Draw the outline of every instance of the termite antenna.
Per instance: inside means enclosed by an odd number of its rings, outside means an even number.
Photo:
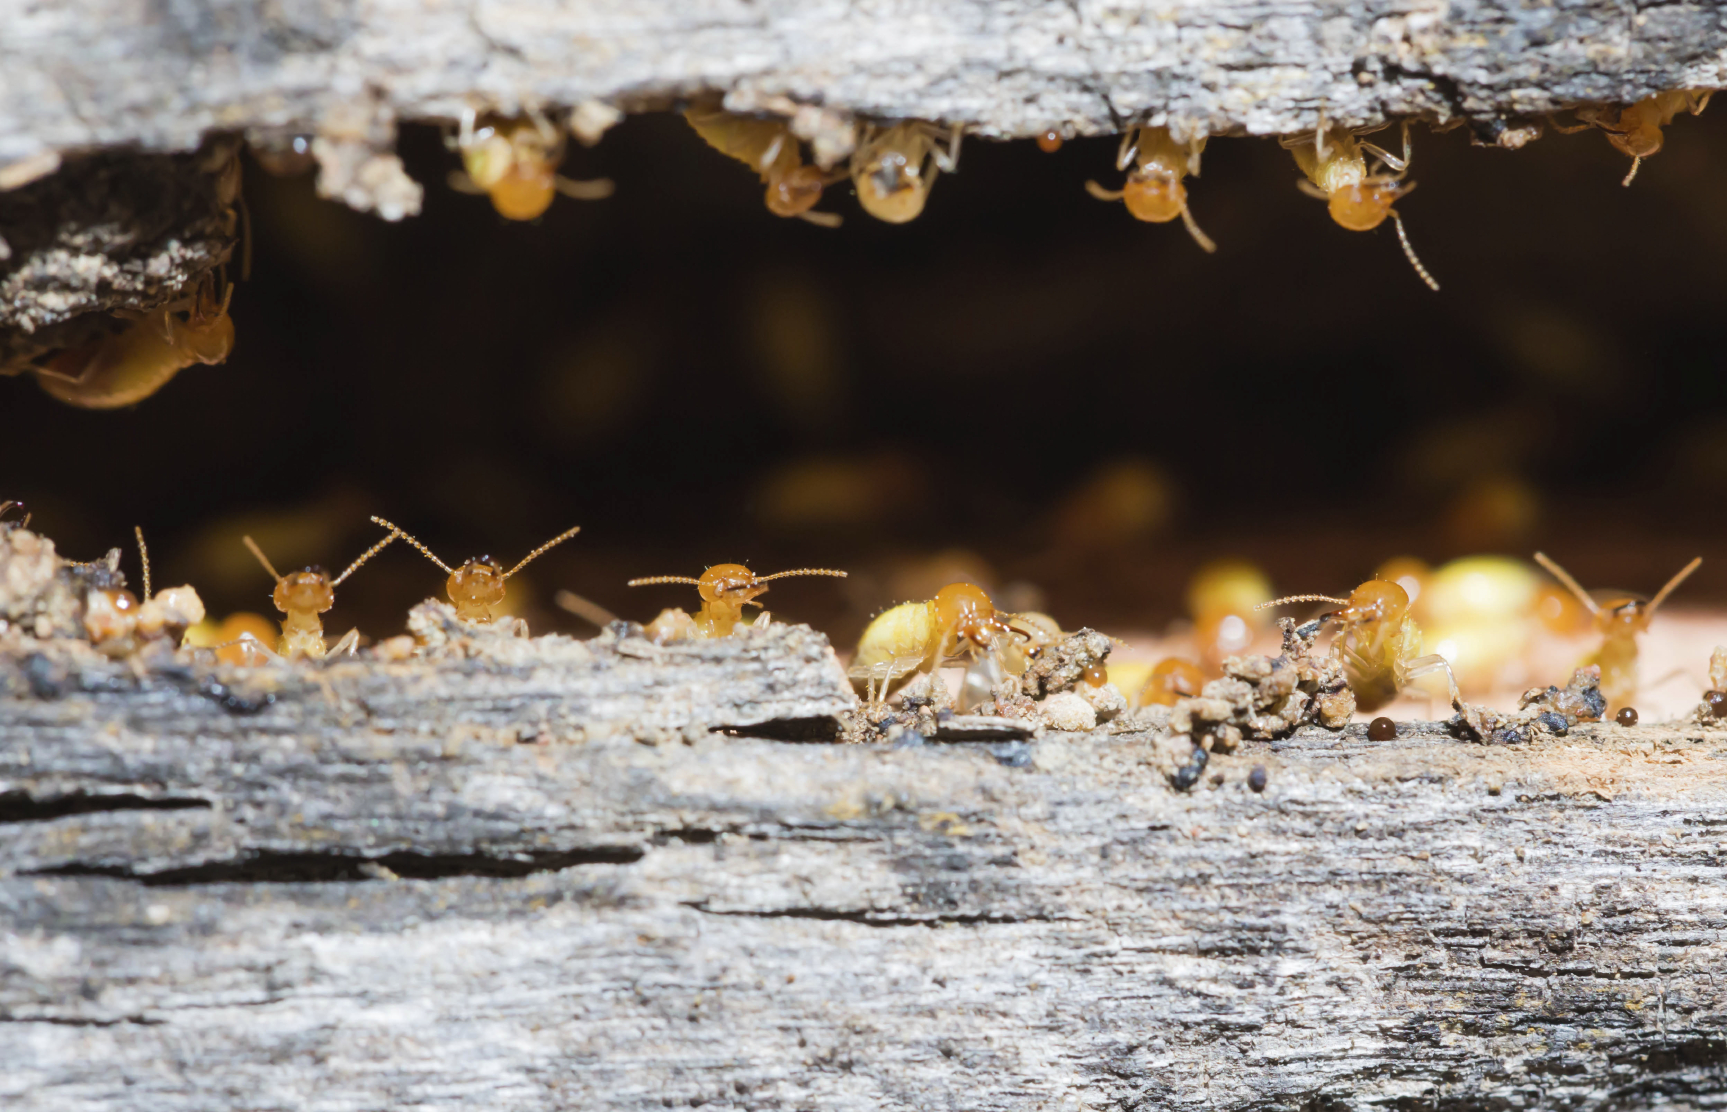
[[[250,536],[246,535],[242,537],[243,542],[272,578],[280,583],[283,577],[274,568],[261,549]]]
[[[1088,193],[1096,199],[1111,202],[1121,200],[1124,195],[1124,190],[1111,190],[1107,189],[1094,180],[1087,180],[1085,187]]]
[[[372,522],[388,529],[393,533],[400,536],[448,574],[454,574],[453,570],[436,556],[421,542],[394,524],[373,514],[370,519]]]
[[[1599,614],[1600,608],[1596,603],[1572,576],[1554,561],[1542,552],[1538,551],[1534,554],[1534,559],[1577,597],[1593,615]]]
[[[1347,605],[1348,599],[1318,594],[1303,594],[1283,597],[1256,605],[1253,609],[1256,611],[1292,603],[1321,601],[1341,605]]]
[[[152,598],[150,565],[146,543],[140,526],[135,526],[135,534],[137,541],[141,560],[143,596],[144,601],[148,601]]]
[[[602,629],[619,619],[610,611],[586,598],[568,590],[560,589],[554,596],[555,605]]]
[[[1216,253],[1216,244],[1201,230],[1184,201],[1181,207],[1181,215],[1186,228],[1196,243],[1207,253]]]
[[[1692,574],[1702,562],[1702,556],[1697,556],[1673,577],[1667,583],[1650,602],[1646,613],[1651,616],[1658,609],[1668,596]]]
[[[754,577],[756,584],[791,576],[824,576],[846,578],[848,573],[840,570],[816,568],[803,568],[784,571],[770,575]]]
[[[543,544],[531,552],[509,571],[504,574],[503,578],[508,579],[518,572],[530,562],[550,549],[579,533],[581,526],[576,526]]]
[[[15,508],[23,509],[23,502],[16,500],[7,500],[0,503],[0,519],[3,519],[8,512]],[[18,524],[19,527],[25,527],[28,525],[31,515],[27,512]]]
[[[668,576],[645,577],[630,580],[626,585],[632,587],[662,584],[683,584],[700,586],[700,579],[682,576]]]
[[[1400,216],[1393,210],[1392,215],[1397,233],[1407,258],[1418,275],[1430,289],[1437,293],[1440,289],[1440,285],[1425,268],[1417,256],[1411,244]]]
[[[355,560],[337,577],[331,583],[332,587],[339,585],[356,570],[399,537],[404,536],[397,530],[393,530],[388,536],[371,547]]]
[[[1629,187],[1634,179],[1637,175],[1642,160],[1641,156],[1634,156],[1630,169],[1621,183],[1623,187]]]

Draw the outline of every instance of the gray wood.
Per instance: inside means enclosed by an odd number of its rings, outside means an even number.
[[[284,3],[132,4],[116,0],[2,0],[0,9],[0,166],[38,154],[133,144],[157,150],[188,150],[215,129],[321,132],[385,143],[395,120],[455,119],[466,105],[569,106],[596,99],[635,108],[704,89],[725,92],[734,108],[769,107],[780,97],[877,118],[919,117],[959,124],[990,137],[1028,136],[1051,126],[1094,135],[1142,120],[1208,134],[1279,134],[1311,129],[1322,111],[1334,122],[1357,126],[1407,114],[1492,121],[1586,101],[1631,101],[1663,88],[1722,86],[1727,30],[1714,3],[1640,5],[1588,0],[1558,6],[1487,0],[1445,4],[1382,0],[1196,0],[1185,4],[1138,0],[923,0],[858,4],[821,0],[542,0],[434,5],[301,0]]]
[[[656,730],[585,729],[553,692],[589,683],[565,641],[517,643],[519,657],[331,667],[276,683],[276,702],[252,715],[170,681],[103,685],[14,660],[0,704],[0,1103],[9,1109],[662,1108],[982,1109],[1063,1108],[1626,1108],[1670,1097],[1680,1107],[1727,1107],[1727,732],[1595,724],[1527,747],[1481,747],[1421,726],[1386,744],[1317,729],[1216,757],[1191,794],[1169,787],[1185,748],[1148,729],[1003,742],[849,746],[718,735],[671,711]],[[629,660],[630,638],[591,650],[623,667],[735,669],[780,700],[770,717],[833,713],[836,676],[818,636],[783,628],[754,639],[702,643],[682,665]],[[1245,785],[1255,764],[1269,772],[1263,795]]]

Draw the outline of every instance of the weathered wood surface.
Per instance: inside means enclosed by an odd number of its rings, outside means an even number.
[[[496,702],[410,685],[389,705],[347,695],[359,681],[339,664],[319,683],[289,684],[257,715],[236,715],[213,696],[172,690],[73,691],[41,677],[0,701],[0,1103],[11,1109],[568,1109],[708,1106],[757,1109],[1294,1108],[1536,1108],[1727,1107],[1727,732],[1592,726],[1531,748],[1477,747],[1421,729],[1388,744],[1316,730],[1216,759],[1190,795],[1168,786],[1174,756],[1154,731],[901,748],[794,743],[667,728],[648,746],[607,730],[548,730],[521,672],[470,660],[444,673],[470,694],[495,683]],[[1263,795],[1244,783],[1253,764],[1270,772]]]
[[[1606,0],[1534,5],[1508,0],[1290,0],[913,0],[865,5],[825,0],[486,0],[450,5],[332,0],[279,3],[135,4],[117,0],[0,0],[0,166],[42,154],[127,145],[159,150],[189,150],[214,129],[388,136],[395,120],[454,119],[466,105],[571,106],[591,99],[641,107],[700,90],[724,91],[735,108],[758,108],[777,96],[877,118],[923,117],[960,124],[988,137],[1027,136],[1051,127],[1101,134],[1141,120],[1209,133],[1277,134],[1311,129],[1320,113],[1351,126],[1408,114],[1493,121],[1584,101],[1631,101],[1663,88],[1726,85],[1727,25],[1713,2],[1631,4]]]

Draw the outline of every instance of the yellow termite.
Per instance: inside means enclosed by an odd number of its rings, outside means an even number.
[[[1092,196],[1105,201],[1122,200],[1130,215],[1142,221],[1164,223],[1180,217],[1195,242],[1207,253],[1215,252],[1217,246],[1198,226],[1189,209],[1183,178],[1190,173],[1198,176],[1200,155],[1207,141],[1202,137],[1184,145],[1176,143],[1167,127],[1139,127],[1124,134],[1118,153],[1117,170],[1124,170],[1133,165],[1121,190],[1108,190],[1094,181],[1086,181],[1086,189]]]
[[[948,130],[927,121],[912,120],[885,127],[869,127],[851,159],[851,174],[860,204],[869,214],[887,223],[904,223],[916,218],[924,209],[931,188],[940,171],[956,172],[962,133],[959,124]]]
[[[1678,572],[1649,600],[1627,593],[1611,593],[1599,602],[1583,589],[1569,573],[1542,552],[1535,552],[1534,559],[1565,586],[1591,614],[1596,631],[1602,635],[1602,645],[1583,663],[1600,665],[1601,689],[1610,709],[1628,707],[1636,698],[1638,687],[1638,636],[1645,632],[1658,608],[1701,565],[1702,557],[1696,557]]]
[[[1320,127],[1312,136],[1287,137],[1280,142],[1291,152],[1307,179],[1296,183],[1303,192],[1326,201],[1334,222],[1349,230],[1366,231],[1378,227],[1388,216],[1393,220],[1403,251],[1419,277],[1436,293],[1440,287],[1415,254],[1394,203],[1415,189],[1415,183],[1405,181],[1412,151],[1408,124],[1402,125],[1403,153],[1401,158],[1359,138],[1348,129]],[[1368,173],[1366,158],[1370,155],[1394,172]]]
[[[758,605],[753,600],[767,591],[769,581],[792,576],[824,576],[844,578],[848,573],[836,569],[802,568],[761,576],[741,564],[720,564],[709,568],[698,578],[679,576],[654,576],[630,580],[627,585],[632,587],[672,583],[695,585],[702,600],[702,606],[689,625],[675,619],[664,621],[656,619],[662,639],[677,639],[680,626],[687,635],[705,638],[730,636],[742,620],[744,605]]]
[[[987,593],[975,584],[960,582],[944,586],[932,600],[902,603],[876,616],[863,633],[847,674],[866,683],[866,696],[871,702],[886,695],[890,683],[916,671],[932,673],[948,659],[961,654],[988,651],[999,635],[1013,634],[1030,639],[1031,633],[1014,628],[994,607]]]
[[[356,570],[402,534],[394,532],[367,550],[340,575],[332,579],[323,568],[312,566],[284,575],[278,573],[261,549],[249,535],[242,538],[244,544],[276,582],[272,597],[274,604],[284,615],[277,653],[290,659],[302,656],[316,659],[325,657],[329,651],[324,640],[321,615],[333,607],[334,588],[346,580]],[[358,643],[358,630],[354,629],[340,639],[332,650],[337,655],[353,652]]]
[[[564,135],[537,111],[518,118],[480,117],[471,107],[463,112],[455,145],[463,160],[464,170],[450,174],[450,186],[461,192],[488,194],[499,216],[518,221],[534,220],[545,213],[558,193],[580,200],[599,200],[610,196],[615,188],[609,179],[579,181],[563,177],[556,172],[565,152]]]
[[[580,532],[580,526],[573,527],[539,546],[506,572],[498,561],[489,556],[471,558],[458,568],[452,569],[414,537],[381,517],[373,516],[372,521],[400,536],[448,574],[446,591],[460,621],[479,624],[491,623],[494,619],[492,608],[504,600],[507,580],[540,555]]]
[[[1358,709],[1371,712],[1393,701],[1411,682],[1429,674],[1445,672],[1453,701],[1458,693],[1448,662],[1439,654],[1420,655],[1421,631],[1410,613],[1410,598],[1401,585],[1376,579],[1359,584],[1347,599],[1321,595],[1294,595],[1261,604],[1261,608],[1297,602],[1321,601],[1339,604],[1343,608],[1324,615],[1319,620],[1338,627],[1331,649],[1341,664]]]

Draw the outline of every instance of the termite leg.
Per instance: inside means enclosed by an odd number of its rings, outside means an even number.
[[[353,655],[358,646],[359,632],[356,628],[351,630],[335,643],[329,650],[329,656]]]

